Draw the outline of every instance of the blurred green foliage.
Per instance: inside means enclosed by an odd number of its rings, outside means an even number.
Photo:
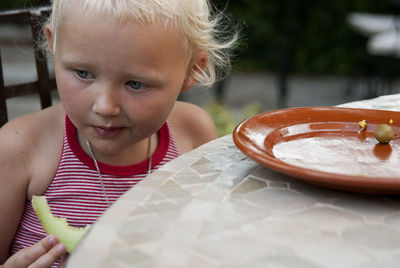
[[[241,110],[233,111],[227,107],[227,106],[217,102],[210,102],[205,108],[212,118],[216,126],[218,134],[220,137],[228,134],[232,134],[234,129],[240,122],[257,114],[261,113],[261,107],[260,103],[255,102],[247,105]]]
[[[226,106],[222,105],[217,102],[211,102],[213,103],[209,103],[206,107],[206,110],[210,115],[212,118],[217,129],[218,134],[220,137],[228,134],[232,133],[234,129],[237,124],[237,120],[236,120],[231,112],[230,112]]]
[[[231,0],[213,0],[219,9],[228,3],[227,9],[243,28],[242,35],[245,45],[236,61],[238,70],[264,70],[273,71],[317,74],[321,73],[326,74],[363,75],[371,72],[371,65],[375,65],[376,59],[370,56],[366,50],[367,38],[356,32],[348,25],[347,16],[352,12],[363,12],[394,15],[399,11],[399,6],[396,6],[396,0],[332,0],[328,1],[318,0]]]

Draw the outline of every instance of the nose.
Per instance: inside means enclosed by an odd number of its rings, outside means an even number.
[[[93,107],[93,112],[94,112],[99,115],[106,117],[115,116],[120,114],[120,108],[117,93],[113,91],[115,90],[109,89],[102,89],[104,90],[99,90],[98,94],[96,96]]]

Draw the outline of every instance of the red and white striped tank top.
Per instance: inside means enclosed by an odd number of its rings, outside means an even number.
[[[65,130],[62,154],[56,175],[45,193],[47,199],[52,211],[55,216],[67,218],[68,223],[72,226],[81,227],[94,223],[99,216],[107,209],[107,204],[95,166],[91,157],[83,151],[78,142],[76,128],[66,116]],[[98,162],[106,192],[111,203],[115,202],[119,197],[136,184],[146,177],[148,166],[148,160],[130,166],[114,166]],[[30,201],[26,201],[24,212],[13,242],[10,253],[13,254],[21,249],[32,245],[47,236],[41,225],[34,211]],[[166,122],[158,132],[159,144],[152,156],[152,170],[156,170],[161,166],[175,158],[179,155],[176,145]]]

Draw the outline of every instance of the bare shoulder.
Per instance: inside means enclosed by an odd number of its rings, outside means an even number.
[[[52,150],[50,148],[56,148],[55,144],[61,133],[63,133],[63,122],[59,122],[63,114],[63,109],[59,104],[39,112],[23,116],[12,120],[3,126],[0,130],[0,169],[5,167],[13,173],[18,173],[16,178],[30,178],[34,176],[35,168],[39,170],[38,163],[42,159],[51,159],[51,155],[46,154]]]
[[[177,101],[168,119],[169,124],[178,146],[179,151],[182,153],[189,151],[205,143],[218,137],[215,125],[212,119],[206,111],[199,107],[191,103],[181,102]]]
[[[0,129],[0,142],[2,150],[6,148],[13,149],[23,149],[32,150],[30,149],[41,145],[41,142],[48,140],[48,138],[53,136],[61,129],[57,128],[60,126],[59,121],[63,113],[62,107],[60,105],[56,105],[49,108],[35,113],[22,116],[11,120]],[[19,150],[15,150],[14,153]]]

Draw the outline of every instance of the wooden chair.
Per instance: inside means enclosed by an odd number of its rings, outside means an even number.
[[[4,82],[3,65],[1,59],[1,50],[0,53],[0,127],[4,125],[8,120],[8,115],[7,111],[6,100],[10,98],[38,93],[40,97],[41,108],[43,109],[52,105],[51,91],[56,89],[56,80],[49,77],[49,73],[46,54],[39,48],[40,39],[42,28],[42,23],[49,14],[52,8],[48,7],[42,7],[40,8],[36,8],[4,11],[0,12],[0,24],[7,23],[22,25],[30,25],[32,36],[32,44],[34,52],[35,63],[37,76],[37,81],[6,86]]]

